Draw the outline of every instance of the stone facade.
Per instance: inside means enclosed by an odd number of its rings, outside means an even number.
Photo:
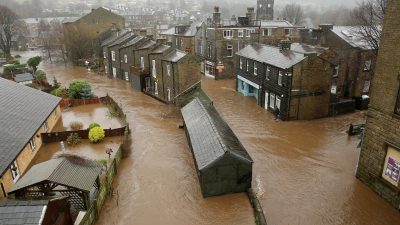
[[[366,127],[356,176],[369,187],[385,199],[396,208],[400,210],[400,187],[399,183],[400,151],[400,117],[397,103],[399,100],[399,77],[400,65],[397,60],[393,60],[400,56],[400,17],[398,16],[400,12],[400,1],[388,0],[387,7],[383,29],[383,33],[377,61],[376,72],[374,76],[371,93],[371,99]]]
[[[23,176],[29,169],[32,165],[30,164],[42,146],[42,142],[40,137],[40,133],[50,132],[54,127],[61,117],[61,110],[59,106],[48,116],[47,121],[47,129],[45,125],[44,125],[34,134],[32,138],[34,140],[35,146],[33,150],[28,142],[24,148],[18,156],[15,161],[17,165],[17,169],[19,173],[19,177]],[[19,178],[13,179],[11,170],[11,166],[0,178],[0,199],[6,197],[7,193],[18,179]]]

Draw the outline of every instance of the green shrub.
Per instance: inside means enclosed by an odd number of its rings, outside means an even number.
[[[91,90],[91,86],[87,81],[75,80],[71,82],[68,89],[69,91],[70,97],[74,99],[80,99],[91,98],[94,96]]]
[[[97,123],[91,123],[88,128],[90,130],[95,127],[102,127]]]
[[[67,89],[64,87],[59,87],[55,89],[50,93],[58,97],[64,98],[68,98],[69,97],[69,93]]]
[[[81,143],[81,138],[78,133],[71,133],[68,137],[66,141],[68,145],[76,145],[80,143]]]
[[[36,57],[33,57],[29,59],[28,60],[27,62],[28,66],[32,68],[35,73],[37,70],[37,68],[42,60],[42,57],[38,56],[34,56]]]
[[[73,122],[72,122],[69,124],[71,129],[75,131],[77,130],[81,130],[83,127],[83,123],[75,121]]]
[[[39,81],[46,81],[47,79],[46,74],[45,72],[41,70],[37,70],[34,74],[34,77]]]
[[[93,143],[98,143],[102,141],[105,137],[105,132],[102,127],[93,127],[95,128],[90,129],[89,134],[88,136],[90,141]]]
[[[21,58],[21,55],[15,55],[14,58]]]

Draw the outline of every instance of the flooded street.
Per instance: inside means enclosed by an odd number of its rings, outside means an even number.
[[[359,151],[356,147],[359,141],[356,137],[349,138],[346,133],[349,124],[365,121],[363,113],[311,121],[282,122],[274,120],[273,115],[260,108],[252,98],[247,98],[236,92],[234,81],[216,81],[204,78],[203,87],[214,102],[216,107],[239,138],[255,162],[253,172],[253,187],[261,202],[269,225],[292,224],[312,225],[317,224],[356,224],[363,225],[368,224],[384,225],[399,224],[400,213],[363,185],[354,177]],[[84,79],[90,81],[96,95],[102,96],[108,93],[123,106],[130,124],[132,139],[131,154],[123,160],[114,184],[114,196],[108,200],[102,211],[98,224],[149,224],[200,225],[207,224],[225,225],[254,224],[253,212],[245,193],[205,199],[202,198],[191,154],[183,130],[177,128],[181,122],[178,111],[132,89],[126,81],[112,80],[94,73],[89,73],[83,68],[65,67],[61,65],[44,64],[40,67],[47,72],[49,81],[54,76],[65,85],[74,79]]]

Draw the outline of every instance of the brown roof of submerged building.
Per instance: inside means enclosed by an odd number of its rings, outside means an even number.
[[[191,101],[191,102],[181,109],[182,114],[188,134],[190,143],[194,156],[198,170],[202,170],[213,164],[213,163],[218,161],[218,159],[226,154],[230,154],[234,157],[246,163],[252,163],[253,161],[237,137],[226,122],[224,120],[217,111],[213,105],[203,103],[198,97]]]

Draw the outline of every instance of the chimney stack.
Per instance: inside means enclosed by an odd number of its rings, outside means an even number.
[[[280,43],[280,51],[284,51],[291,50],[291,41],[287,40],[281,40]]]
[[[215,6],[214,9],[213,17],[213,21],[214,25],[220,25],[221,23],[221,14],[220,10],[218,6]]]

